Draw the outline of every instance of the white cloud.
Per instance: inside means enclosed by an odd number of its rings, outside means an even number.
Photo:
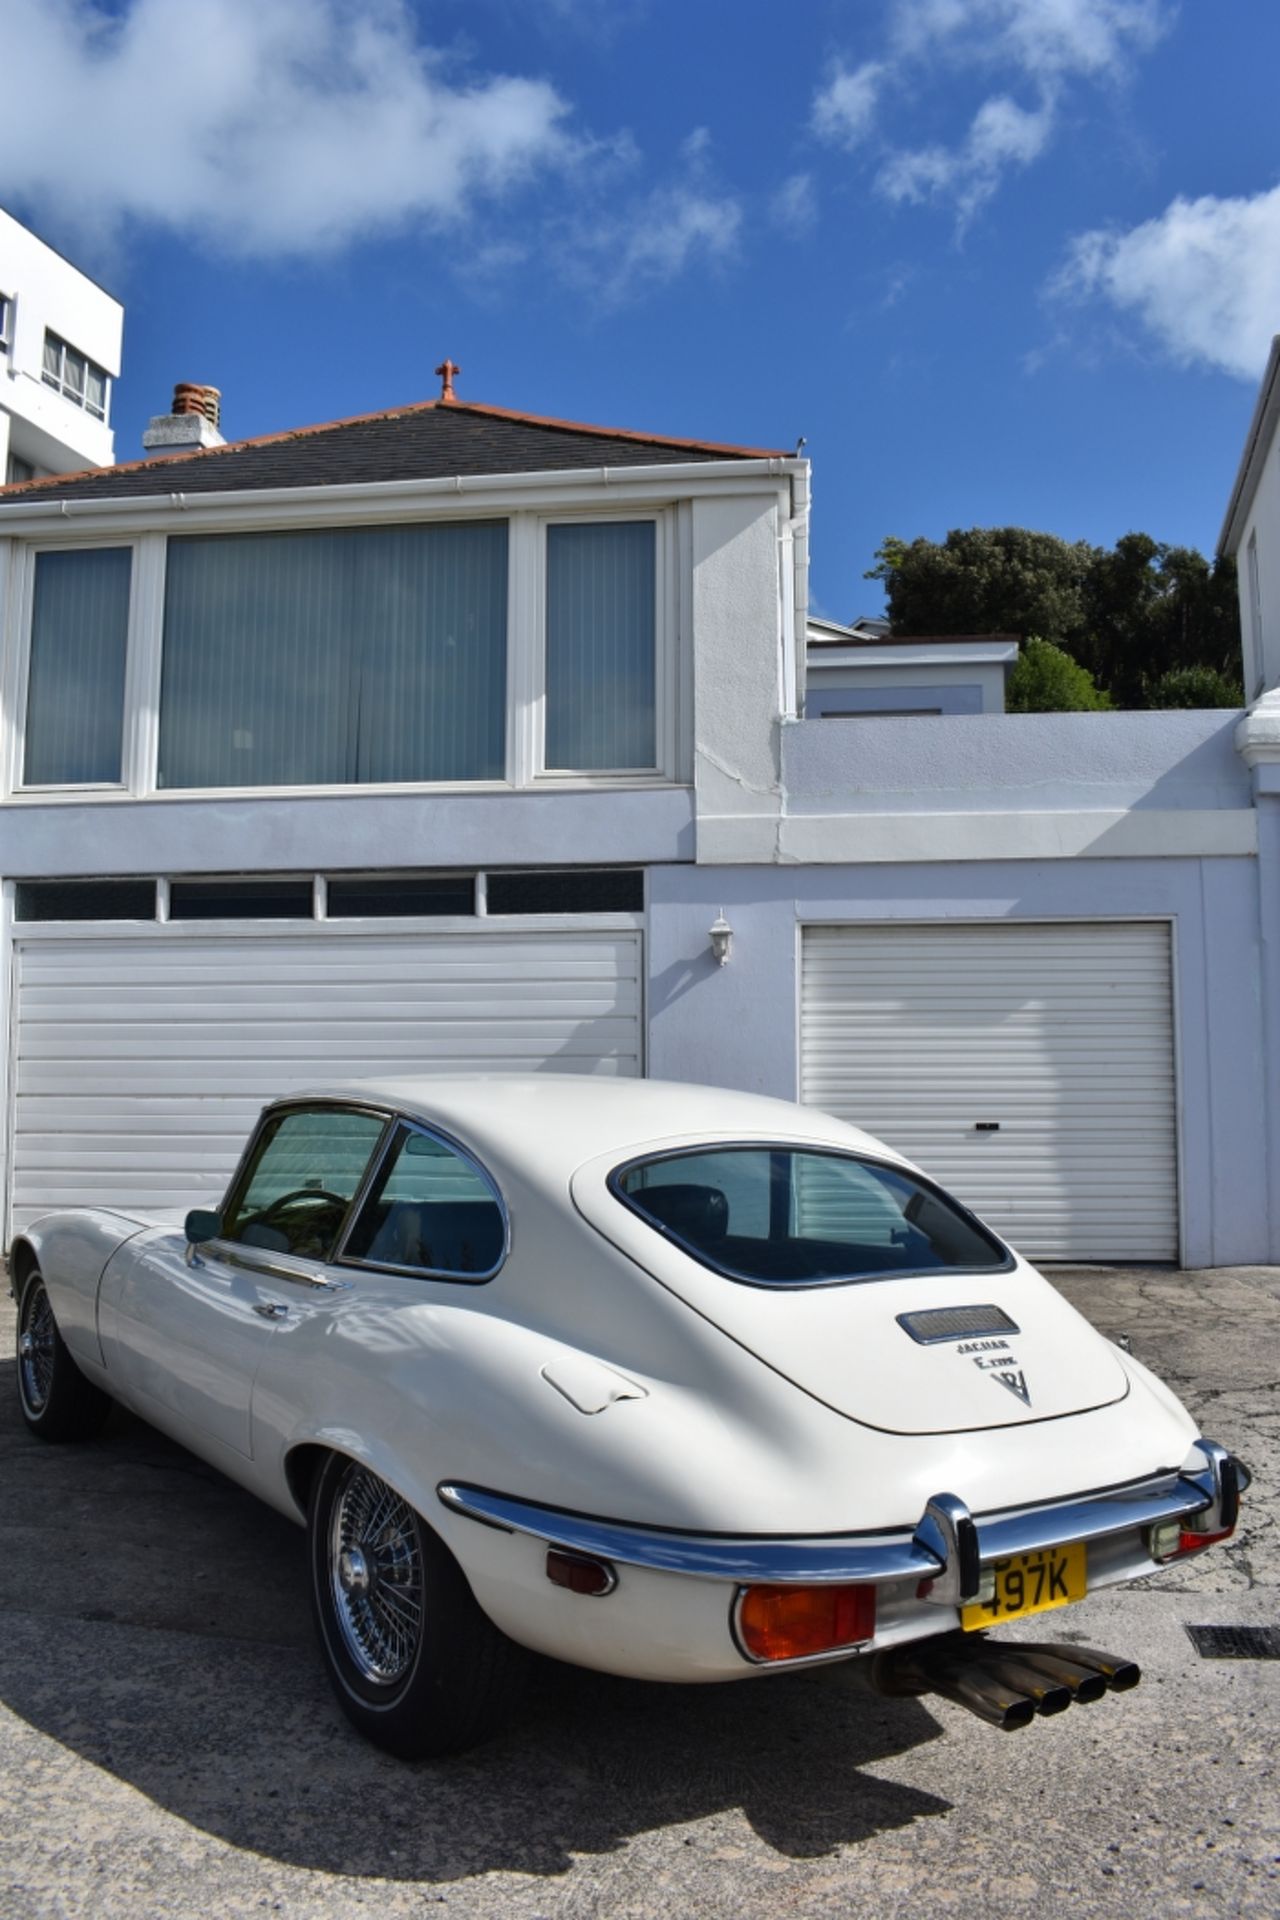
[[[1062,100],[1072,84],[1122,81],[1134,55],[1151,47],[1172,20],[1171,0],[893,0],[882,55],[854,68],[839,60],[813,99],[811,123],[820,138],[850,148],[867,141],[887,92],[908,99],[931,77],[942,76],[953,99],[969,74],[1000,75],[1007,83],[1001,90],[977,96],[966,135],[957,143],[881,147],[876,185],[896,203],[943,199],[954,202],[962,225],[995,193],[1008,170],[1032,164],[1048,149],[1058,128]],[[1008,87],[1026,91],[1032,104],[1021,104]]]
[[[1052,291],[1079,297],[1096,296],[1137,317],[1171,355],[1182,364],[1205,364],[1253,382],[1265,364],[1271,336],[1280,328],[1280,190],[1279,186],[1251,197],[1175,199],[1163,213],[1125,233],[1094,231],[1076,237]]]
[[[887,71],[880,62],[868,62],[854,69],[836,61],[825,85],[815,95],[812,108],[812,124],[819,137],[831,143],[850,149],[859,144],[871,131],[878,99]]]
[[[1131,53],[1150,47],[1166,29],[1174,12],[1169,0],[898,0],[892,18],[891,43],[898,56],[958,59],[966,64],[1006,65],[1039,82],[1076,77],[1097,78],[1122,72]]]
[[[771,197],[769,211],[773,225],[788,236],[795,238],[802,237],[812,231],[817,221],[818,213],[817,198],[811,173],[801,172],[788,177]]]
[[[619,199],[614,182],[607,209],[594,215],[573,211],[563,224],[557,251],[565,270],[595,298],[615,306],[648,287],[667,283],[694,266],[719,268],[736,256],[743,224],[743,206],[738,198],[720,187],[713,167],[711,137],[705,128],[697,128],[681,143],[677,170],[650,191]]]
[[[480,201],[496,199],[575,157],[564,102],[546,81],[511,75],[470,73],[421,43],[409,0],[133,0],[122,10],[101,0],[5,0],[5,108],[0,120],[0,173],[10,200],[32,205],[98,242],[135,221],[204,236],[226,250],[247,255],[315,253],[415,219],[443,227],[465,221]]]
[[[697,260],[721,265],[736,253],[743,215],[737,199],[688,183],[678,182],[654,190],[626,211],[622,219],[595,230],[587,249],[605,269],[602,285],[606,300],[616,304],[633,294],[640,286],[671,281]]]
[[[876,183],[892,202],[918,202],[930,197],[945,195],[954,198],[963,222],[996,191],[1005,170],[1012,165],[1027,166],[1041,154],[1051,138],[1055,115],[1053,105],[1046,99],[1035,112],[1024,109],[1006,95],[986,99],[975,116],[963,145],[953,149],[937,147],[893,152],[884,163]]]

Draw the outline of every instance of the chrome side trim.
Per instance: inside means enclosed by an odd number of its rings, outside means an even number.
[[[287,1265],[269,1256],[255,1256],[238,1243],[220,1242],[208,1243],[218,1249],[218,1256],[228,1265],[261,1275],[275,1281],[285,1282],[324,1292],[342,1292],[352,1290],[353,1282],[329,1277],[323,1273],[309,1269]]]
[[[1168,1520],[1213,1514],[1218,1500],[1228,1505],[1231,1473],[1221,1471],[1226,1451],[1204,1440],[1196,1444],[1205,1460],[1204,1471],[1172,1473],[1096,1495],[975,1519],[956,1495],[934,1495],[914,1533],[826,1535],[796,1538],[736,1536],[672,1532],[562,1511],[473,1486],[447,1482],[437,1486],[443,1505],[480,1523],[620,1564],[742,1584],[849,1584],[931,1580],[938,1602],[957,1605],[978,1593],[977,1566],[1012,1554],[1129,1532]]]

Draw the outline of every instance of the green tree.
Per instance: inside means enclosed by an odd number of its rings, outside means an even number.
[[[1035,635],[1069,653],[1121,707],[1148,705],[1148,690],[1177,668],[1204,668],[1233,680],[1239,670],[1237,589],[1233,562],[1210,563],[1195,549],[1164,545],[1143,532],[1126,533],[1110,550],[1020,528],[952,530],[943,542],[886,538],[868,575],[884,585],[892,631],[899,635],[1009,632]]]
[[[1152,708],[1165,709],[1183,708],[1188,709],[1234,708],[1244,706],[1243,688],[1240,681],[1207,666],[1176,667],[1148,683],[1146,689],[1146,704]]]
[[[1033,636],[1023,643],[1018,659],[1009,673],[1006,689],[1006,709],[1011,712],[1064,712],[1109,710],[1113,705],[1109,695],[1097,686],[1089,672],[1061,648],[1044,639]]]
[[[1230,677],[1239,672],[1239,633],[1234,562],[1211,565],[1196,549],[1164,546],[1143,533],[1124,535],[1112,550],[1098,550],[1088,576],[1085,599],[1086,631],[1072,643],[1072,650],[1124,707],[1148,705],[1147,688],[1172,671],[1194,667]]]
[[[1070,544],[1054,536],[1019,528],[971,529],[950,531],[941,545],[919,537],[909,544],[891,536],[877,551],[877,565],[864,576],[883,582],[891,626],[894,634],[1034,633],[1061,646],[1082,629],[1084,586],[1093,550],[1085,543]]]

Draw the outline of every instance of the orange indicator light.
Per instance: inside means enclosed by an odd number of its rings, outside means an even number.
[[[769,1586],[752,1586],[743,1590],[738,1604],[737,1623],[742,1646],[752,1658],[762,1661],[790,1660],[871,1641],[875,1633],[876,1595],[874,1586]]]

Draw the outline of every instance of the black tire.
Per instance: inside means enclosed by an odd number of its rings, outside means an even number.
[[[31,1432],[50,1442],[85,1441],[100,1432],[111,1406],[110,1398],[80,1373],[58,1330],[45,1284],[39,1270],[32,1267],[21,1282],[17,1326],[17,1371],[20,1405],[24,1421]]]
[[[345,1456],[331,1455],[316,1479],[309,1508],[309,1536],[313,1608],[326,1670],[344,1714],[366,1739],[404,1759],[421,1759],[461,1751],[487,1737],[508,1717],[523,1687],[528,1657],[491,1623],[478,1605],[456,1560],[411,1507],[371,1471]]]

